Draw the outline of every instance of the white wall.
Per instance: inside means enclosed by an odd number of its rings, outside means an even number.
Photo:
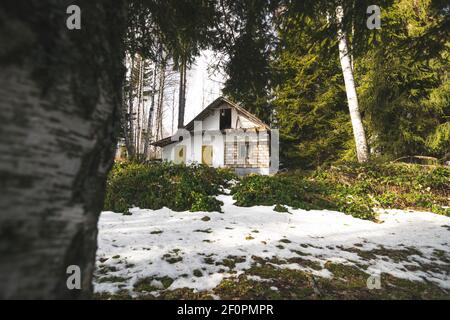
[[[190,139],[190,141],[186,140],[176,143],[171,144],[163,147],[162,160],[169,161],[175,161],[175,152],[176,146],[183,144],[187,146],[186,149],[186,163],[188,164],[196,162],[201,164],[202,160],[202,145],[212,145],[213,149],[213,167],[224,167],[224,137],[221,135],[210,135],[209,133],[205,133],[204,137],[198,137]]]
[[[174,146],[177,144],[170,144],[172,145],[168,145],[162,148],[162,160],[169,161],[173,161],[174,159]]]
[[[205,130],[219,130],[220,128],[220,110],[214,110],[213,113],[202,121],[202,129]]]
[[[213,166],[216,167],[223,167],[224,165],[224,136],[217,131],[215,134],[211,134],[207,132],[206,131],[203,137],[202,142],[203,145],[209,145],[213,146]]]

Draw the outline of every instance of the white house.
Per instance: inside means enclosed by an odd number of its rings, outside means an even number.
[[[266,174],[276,173],[278,169],[278,130],[271,130],[268,126],[255,116],[238,105],[221,96],[208,106],[183,128],[178,130],[175,135],[153,143],[153,145],[162,148],[162,160],[171,161],[178,163],[202,163],[210,166],[234,168],[237,174],[242,175],[251,173]]]

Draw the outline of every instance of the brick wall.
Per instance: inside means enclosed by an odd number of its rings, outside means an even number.
[[[249,139],[246,141],[237,139],[233,142],[225,141],[225,166],[235,168],[268,168],[270,165],[270,147],[268,138],[260,138],[259,141],[255,138],[256,139]],[[247,153],[249,157],[245,158],[239,158],[239,150],[241,147],[241,145],[246,145],[248,149]]]

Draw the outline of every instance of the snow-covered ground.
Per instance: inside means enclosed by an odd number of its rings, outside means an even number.
[[[213,289],[225,278],[230,276],[230,269],[219,262],[231,256],[238,257],[234,270],[239,274],[249,268],[254,261],[251,257],[287,259],[297,257],[318,262],[322,266],[328,261],[366,267],[369,274],[389,273],[397,277],[417,281],[428,280],[444,288],[450,288],[450,280],[446,263],[450,256],[450,218],[431,213],[395,210],[384,211],[379,214],[383,224],[357,219],[342,213],[324,210],[292,210],[288,213],[275,212],[272,207],[258,206],[247,208],[234,206],[230,195],[222,195],[217,198],[224,202],[223,213],[213,212],[174,212],[166,208],[158,210],[131,209],[132,215],[128,216],[111,212],[102,212],[99,223],[97,269],[108,268],[107,276],[97,274],[94,284],[96,292],[115,292],[121,289],[133,290],[133,284],[139,279],[147,277],[169,277],[175,280],[168,289],[188,287],[199,291]],[[295,263],[284,263],[279,267],[305,270],[321,277],[333,277],[327,269],[317,270]],[[400,250],[407,253],[407,260],[383,256],[383,250]],[[116,283],[99,281],[102,276],[126,278]],[[421,265],[443,265],[443,268],[422,268]],[[373,254],[369,257],[357,253],[371,250]],[[155,279],[154,286],[162,285]]]

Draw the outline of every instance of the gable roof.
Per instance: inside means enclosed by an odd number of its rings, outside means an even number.
[[[239,105],[235,103],[224,97],[219,97],[210,104],[204,109],[186,125],[183,128],[191,132],[194,128],[194,122],[203,120],[209,116],[215,109],[224,103],[228,104],[230,107],[235,109],[239,113],[243,115],[259,126],[267,130],[270,130],[270,127],[253,114],[249,112]],[[151,144],[155,146],[163,147],[172,143],[178,142],[176,141],[172,141],[171,137],[168,137],[155,142]]]
[[[219,97],[210,104],[183,128],[190,131],[193,130],[195,121],[200,121],[204,119],[209,116],[214,109],[218,107],[222,104],[225,103],[232,107],[252,121],[265,129],[270,130],[270,127],[253,114],[249,112],[239,105],[235,103],[224,97]]]

